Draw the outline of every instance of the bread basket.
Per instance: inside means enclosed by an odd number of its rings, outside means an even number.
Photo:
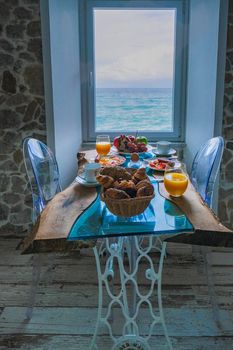
[[[106,205],[110,212],[117,216],[126,217],[130,217],[138,215],[144,212],[154,197],[154,194],[150,196],[139,197],[123,199],[113,199],[106,196],[103,190],[101,192],[101,199]],[[112,176],[116,180],[120,178],[127,180],[129,180],[133,174],[137,170],[135,169],[127,168],[127,169],[119,167],[107,167],[109,168],[104,168],[100,170],[100,174],[105,175]]]

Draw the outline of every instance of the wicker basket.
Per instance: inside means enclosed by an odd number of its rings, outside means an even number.
[[[154,197],[154,194],[150,196],[139,197],[123,199],[113,199],[106,197],[104,192],[102,190],[101,195],[101,199],[106,205],[109,210],[115,215],[123,217],[129,217],[138,215],[145,211],[148,206],[150,202]],[[120,177],[129,180],[131,176],[137,169],[127,169],[128,174],[120,167],[115,167],[113,168],[105,168],[100,171],[101,174],[106,175],[112,176],[116,181]]]

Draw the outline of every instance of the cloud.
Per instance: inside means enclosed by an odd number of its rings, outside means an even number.
[[[172,86],[173,70],[174,40],[174,27],[175,11],[171,10],[105,10],[95,10],[95,51],[96,75],[97,87],[104,87],[125,86],[152,87],[159,87],[162,85]]]

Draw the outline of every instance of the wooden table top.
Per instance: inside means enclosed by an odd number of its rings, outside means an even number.
[[[78,250],[82,248],[94,246],[95,241],[91,240],[79,241],[68,241],[67,238],[72,226],[77,219],[93,202],[97,196],[97,192],[95,187],[89,188],[83,186],[75,182],[63,191],[57,194],[48,204],[39,217],[32,231],[23,241],[21,245],[22,253],[30,253],[66,251]],[[182,210],[194,227],[194,233],[184,233],[167,238],[166,240],[179,243],[213,246],[229,247],[233,247],[233,232],[224,226],[210,208],[204,202],[191,183],[183,196],[178,198],[174,198],[169,196],[164,187],[163,183],[159,183],[159,188],[160,194],[173,202]],[[95,154],[92,149],[91,151],[84,151],[90,159]]]

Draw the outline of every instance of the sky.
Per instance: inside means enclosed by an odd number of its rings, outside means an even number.
[[[94,9],[95,57],[96,86],[118,88],[122,87],[155,88],[172,87],[173,77],[174,34],[175,11],[171,10],[130,10],[126,9],[120,10],[113,9],[109,10],[103,9]]]

